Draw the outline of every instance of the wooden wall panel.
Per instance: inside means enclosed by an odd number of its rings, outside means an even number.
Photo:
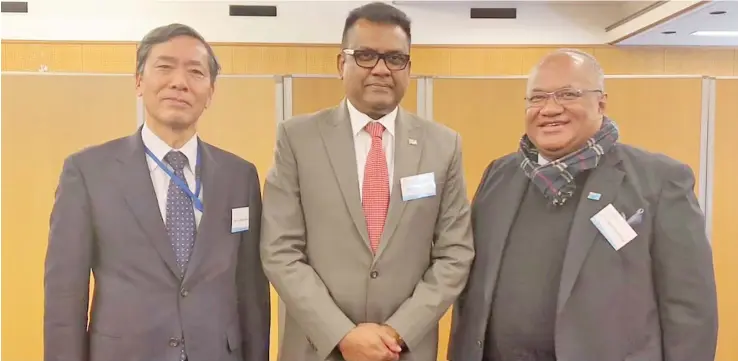
[[[618,122],[623,142],[639,146],[651,151],[664,153],[690,165],[696,174],[700,168],[700,142],[702,78],[616,78],[606,80],[606,89],[609,95],[607,114]],[[458,131],[462,135],[464,151],[464,162],[469,194],[474,193],[484,170],[491,160],[516,150],[524,129],[524,109],[525,79],[434,79],[434,118]]]
[[[627,74],[660,75],[665,73],[665,50],[661,49],[638,48],[632,49],[627,49],[610,47],[608,48],[596,48],[593,55],[598,59],[607,74]]]
[[[523,116],[525,111],[525,104],[524,100],[526,83],[525,79],[435,79],[433,83],[433,114],[435,120],[444,124],[459,132],[462,138],[463,162],[467,186],[467,193],[470,198],[475,193],[484,170],[491,160],[515,151],[524,130]]]
[[[272,164],[277,121],[276,116],[277,100],[275,90],[276,83],[273,77],[248,78],[244,77],[224,77],[217,83],[215,92],[211,106],[205,111],[198,123],[198,132],[204,140],[214,142],[217,146],[222,148],[254,163],[263,182],[263,180]]]
[[[695,74],[717,76],[729,76],[734,75],[735,52],[732,53],[717,49],[666,49],[665,54],[664,73],[671,74]]]
[[[738,202],[736,198],[735,187],[738,182],[738,169],[735,165],[735,156],[738,152],[738,143],[735,139],[738,129],[738,101],[738,79],[718,79],[716,83],[716,105],[714,141],[714,188],[712,230],[712,240],[717,286],[720,324],[719,339],[716,361],[729,361],[738,360],[738,285],[738,264],[735,259],[738,254],[738,223],[735,218],[738,213]]]
[[[685,163],[691,167],[696,177],[700,169],[701,130],[702,110],[702,78],[617,78],[615,79],[606,79],[606,90],[609,95],[606,113],[616,121],[620,130],[620,138],[622,142],[638,146],[653,152],[663,153]]]
[[[2,75],[2,209],[7,210],[2,216],[2,352],[2,360],[43,360],[43,315],[44,311],[43,268],[49,229],[49,217],[64,158],[82,148],[134,133],[136,129],[136,106],[133,77],[107,76]]]
[[[136,44],[123,44],[119,45],[109,44],[87,44],[82,47],[82,71],[86,73],[127,73],[134,74],[136,65]]]
[[[700,143],[702,78],[612,78],[606,80],[606,90],[609,95],[606,113],[619,123],[622,141],[639,146],[651,151],[664,153],[688,164],[698,173],[700,168]],[[491,160],[516,150],[524,130],[525,94],[525,79],[442,79],[434,79],[433,96],[434,119],[456,129],[462,135],[464,151],[464,166],[466,173],[469,194],[473,194],[484,170]]]
[[[198,123],[198,133],[206,141],[235,154],[242,158],[250,161],[256,166],[262,186],[267,173],[272,163],[277,120],[276,115],[277,100],[275,90],[275,81],[273,77],[248,78],[244,77],[225,77],[219,80],[211,106],[207,109]],[[279,299],[275,290],[271,288],[271,335],[270,345],[271,361],[276,361],[278,350],[279,323],[278,325]]]
[[[2,42],[3,54],[2,64],[3,70],[22,71],[39,71],[43,66],[47,67],[49,71],[62,72],[83,72],[83,53],[81,44],[67,43],[8,43]]]
[[[3,71],[36,71],[44,64],[53,72],[95,72],[110,73],[133,72],[135,60],[135,43],[63,42],[3,41]],[[738,75],[736,49],[727,48],[698,48],[618,47],[606,45],[575,46],[591,53],[599,59],[608,74],[646,75],[659,74],[679,74],[725,76]],[[413,46],[413,73],[417,75],[476,75],[481,76],[526,75],[543,55],[557,48],[548,46],[426,46]],[[222,64],[224,74],[336,74],[336,58],[339,48],[335,45],[215,43],[214,49]]]

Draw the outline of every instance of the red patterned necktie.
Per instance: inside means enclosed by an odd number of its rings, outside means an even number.
[[[375,122],[371,122],[364,128],[371,136],[372,142],[365,166],[362,190],[362,204],[366,220],[371,247],[373,252],[377,251],[384,226],[388,209],[390,196],[389,187],[389,178],[386,157],[382,147],[382,135],[385,128],[381,123]]]

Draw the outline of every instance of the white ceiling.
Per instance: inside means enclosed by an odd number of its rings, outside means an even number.
[[[738,31],[738,1],[714,1],[698,7],[618,43],[618,45],[678,46],[727,46],[734,47],[738,46],[738,36],[728,37],[699,36],[691,35],[694,31]],[[724,11],[727,13],[720,15],[711,15],[710,12]],[[663,34],[672,31],[677,32],[673,34]]]

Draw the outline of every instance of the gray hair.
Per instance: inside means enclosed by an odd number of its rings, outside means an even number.
[[[594,72],[596,84],[599,90],[605,92],[605,74],[603,69],[595,57],[588,53],[577,49],[567,48],[562,48],[554,51],[548,54],[532,69],[528,78],[528,82],[533,76],[541,65],[550,57],[558,55],[566,55],[575,59],[580,60],[590,66]]]
[[[145,35],[139,44],[136,53],[136,75],[143,75],[144,67],[152,48],[156,45],[163,43],[180,36],[187,36],[199,40],[205,47],[209,55],[208,64],[211,79],[211,83],[214,83],[220,70],[220,66],[212,48],[198,32],[189,26],[177,23],[171,24],[155,28]]]

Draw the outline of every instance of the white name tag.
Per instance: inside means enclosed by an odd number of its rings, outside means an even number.
[[[406,201],[428,197],[435,196],[436,194],[436,187],[434,173],[432,172],[406,177],[400,179],[402,199]]]
[[[612,204],[608,204],[605,208],[591,218],[592,223],[597,227],[601,234],[605,237],[615,250],[619,250],[637,236],[636,232],[633,229],[615,208]]]
[[[231,233],[235,233],[247,231],[249,228],[249,219],[250,215],[249,211],[249,207],[242,207],[238,208],[232,208],[232,216]]]

